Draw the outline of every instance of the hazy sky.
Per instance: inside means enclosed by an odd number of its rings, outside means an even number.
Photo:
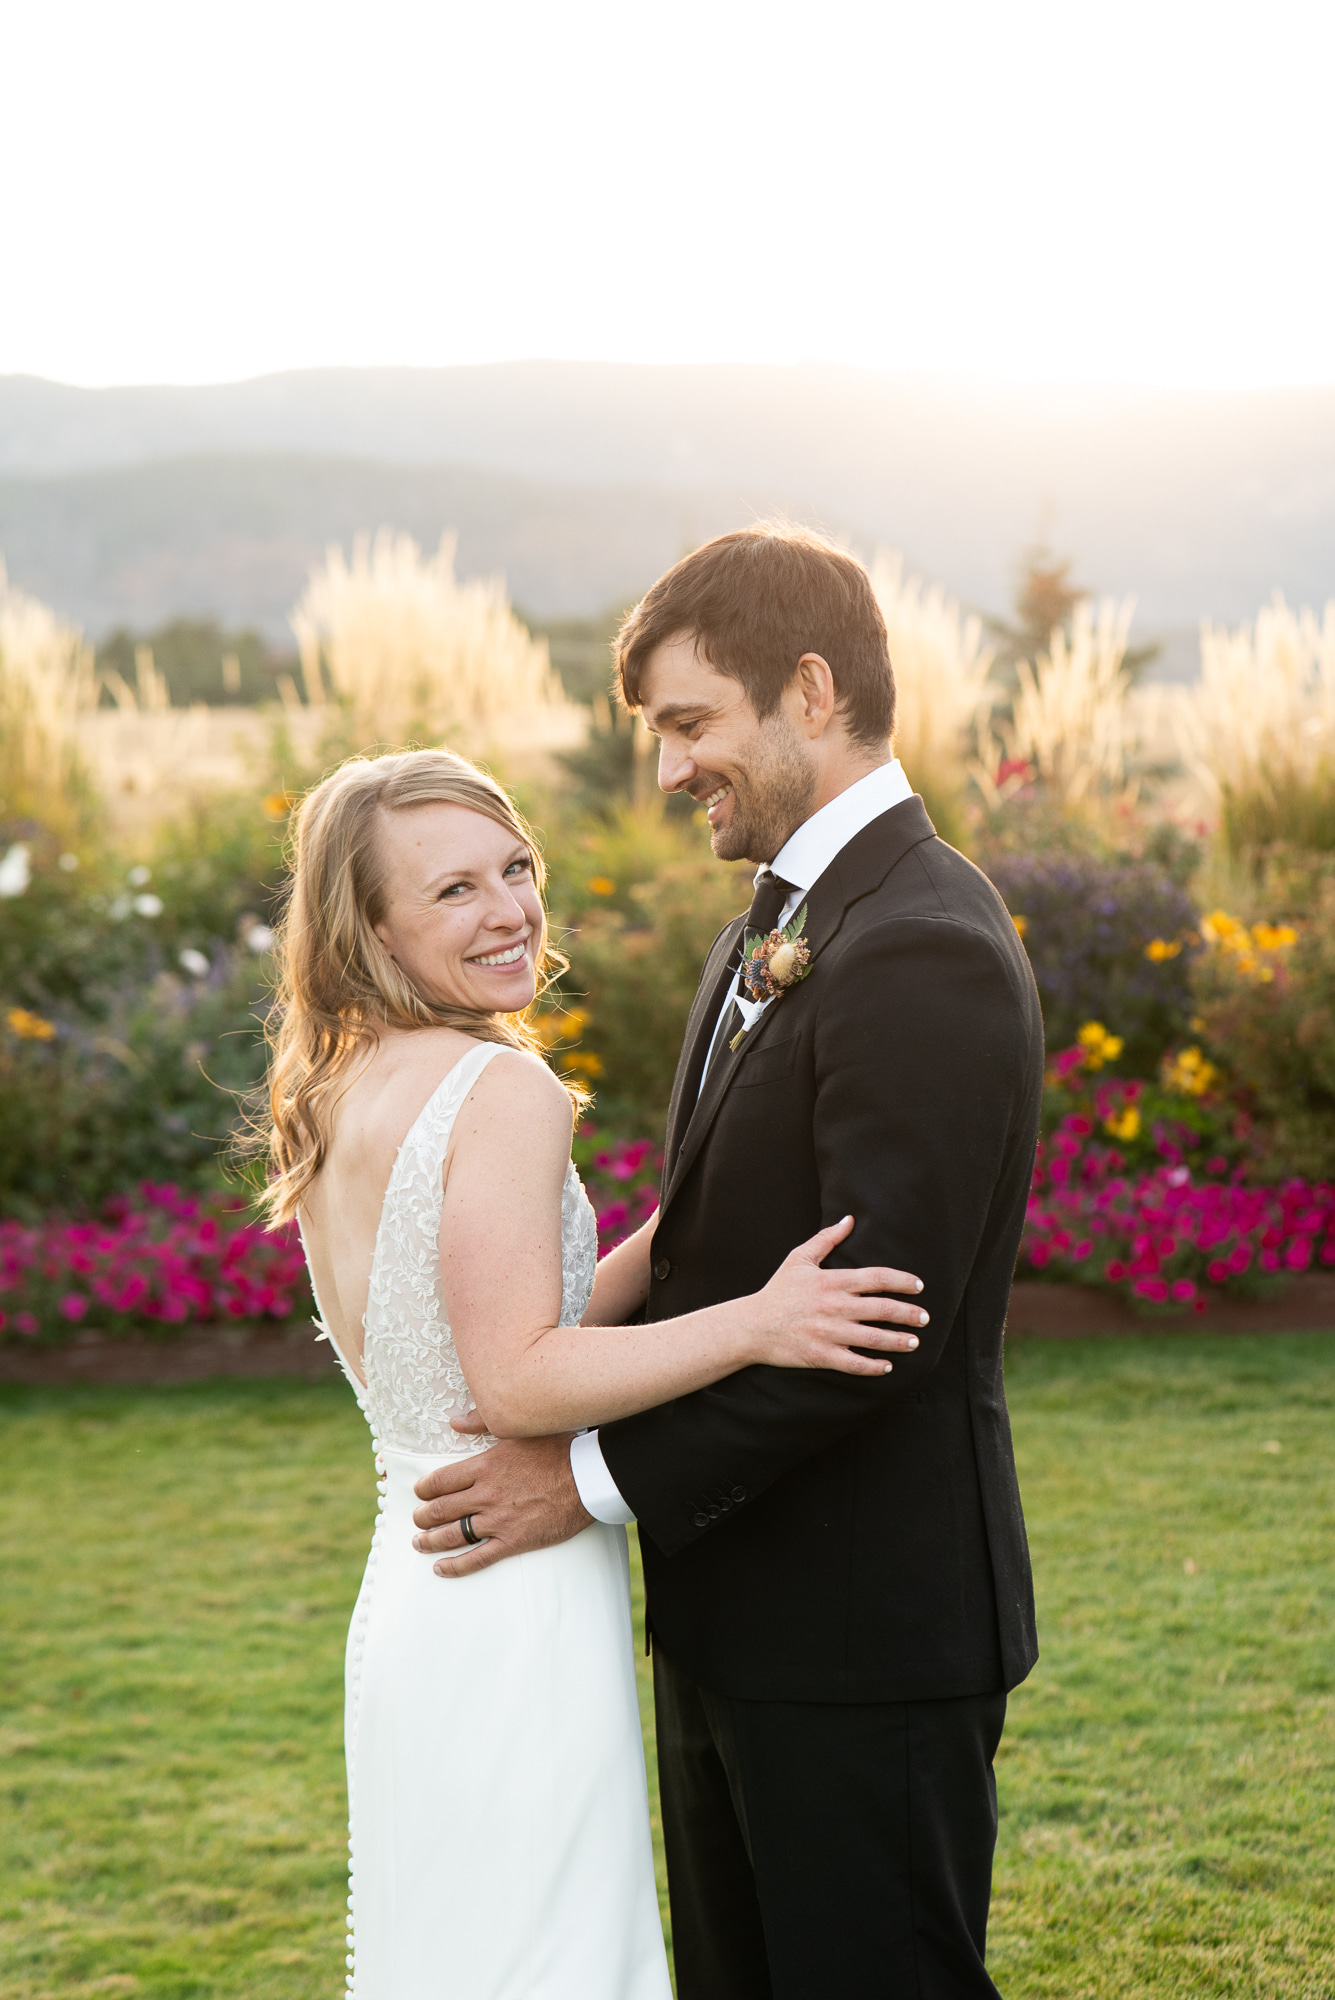
[[[539,355],[657,361],[818,359],[976,375],[1235,386],[1335,380],[1335,175],[1331,139],[1335,12],[1327,0],[1150,0],[847,5],[844,0],[657,0],[466,0],[326,0],[0,1],[1,368],[86,383],[220,380],[315,364],[443,364]]]

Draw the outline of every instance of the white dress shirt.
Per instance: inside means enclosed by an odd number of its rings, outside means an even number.
[[[794,886],[780,913],[779,926],[787,925],[811,889],[846,845],[871,822],[914,795],[898,759],[893,758],[847,788],[804,822],[792,835],[770,865],[774,873]],[[596,1428],[573,1438],[569,1457],[581,1504],[597,1520],[610,1524],[627,1524],[636,1518],[617,1488],[602,1456]],[[753,1002],[738,992],[740,969],[716,1019],[712,1048],[718,1048],[718,1028],[736,1006],[748,1030],[773,1000]]]

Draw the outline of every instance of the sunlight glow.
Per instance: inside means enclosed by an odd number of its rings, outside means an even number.
[[[1261,7],[1135,0],[1115,10],[1078,4],[803,5],[736,0],[480,7],[457,0],[383,0],[374,8],[293,0],[240,0],[227,6],[53,4],[8,12],[0,171],[8,191],[0,368],[89,383],[208,381],[311,365],[442,364],[537,356],[659,361],[810,359],[1024,381],[1118,381],[1225,387],[1335,380],[1329,84],[1335,50],[1335,9],[1283,0]]]

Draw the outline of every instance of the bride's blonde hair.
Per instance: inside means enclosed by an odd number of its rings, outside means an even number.
[[[272,1224],[291,1219],[325,1159],[336,1104],[352,1080],[351,1065],[382,1025],[407,1028],[447,1025],[482,1040],[543,1054],[542,1044],[524,1014],[485,1013],[428,998],[411,981],[375,934],[387,903],[384,844],[378,837],[379,815],[442,802],[479,812],[511,832],[528,849],[540,895],[546,868],[532,832],[501,785],[469,761],[446,750],[421,750],[350,759],[305,795],[291,817],[292,873],[288,905],[277,931],[278,993],[269,1028],[268,1117],[261,1122],[272,1170],[262,1204]],[[550,945],[545,916],[534,958],[540,994],[568,964]],[[578,1113],[588,1101],[587,1093],[566,1082]]]

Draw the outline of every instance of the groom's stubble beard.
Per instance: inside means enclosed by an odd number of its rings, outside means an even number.
[[[730,819],[724,826],[711,830],[711,847],[716,858],[771,863],[795,830],[808,818],[818,782],[816,764],[781,710],[775,717],[760,722],[743,752],[745,766],[732,779],[733,801]]]

